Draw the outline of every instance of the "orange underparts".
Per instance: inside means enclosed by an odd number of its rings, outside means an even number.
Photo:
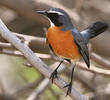
[[[74,38],[71,31],[67,31],[65,32],[61,30],[62,28],[61,27],[57,27],[53,26],[54,27],[50,27],[48,30],[47,35],[48,40],[47,38],[49,44],[53,47],[52,48],[57,55],[62,57],[74,60],[80,59],[80,57],[81,57],[78,49],[74,41]]]

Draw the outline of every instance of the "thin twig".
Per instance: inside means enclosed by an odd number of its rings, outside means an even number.
[[[3,49],[4,50],[0,50],[0,54],[4,54],[12,56],[24,57],[22,53],[18,51],[9,50]]]
[[[109,77],[110,75],[110,71],[105,69],[98,68],[92,65],[90,69],[87,69],[84,63],[82,63],[78,62],[77,66],[81,69],[84,70],[97,74],[107,76]],[[59,61],[60,60],[55,57],[51,57],[51,55],[47,54],[35,53],[38,57],[42,59],[49,60]],[[5,54],[13,56],[25,57],[24,56],[21,52],[17,51],[13,51],[9,52],[11,51],[8,52],[8,50],[4,51],[6,50],[1,50],[3,51],[0,51],[1,54]],[[102,66],[105,67],[106,66],[109,70],[109,62],[107,60],[103,60],[103,62],[102,59],[100,56],[97,57],[97,54],[93,53],[92,52],[91,56],[96,55],[95,57],[97,58],[94,59],[99,60],[99,63],[100,62],[102,61],[103,63],[101,63],[105,66]],[[98,59],[98,57],[100,57],[100,59]],[[104,65],[105,63],[106,65]],[[27,64],[26,66],[28,66]],[[31,64],[30,66],[32,66]]]
[[[15,49],[10,43],[6,43],[0,42],[0,48],[7,49]]]
[[[87,69],[85,64],[83,63],[78,63],[77,65],[79,68],[90,72],[101,75],[108,76],[110,77],[110,70],[103,69],[96,67],[95,68],[92,64],[90,67],[90,69]]]
[[[19,90],[17,90],[10,94],[11,96],[15,96],[19,94],[20,93],[22,93],[28,90],[29,89],[30,89],[38,85],[43,79],[43,77],[40,78],[42,79],[37,80],[33,81],[35,82],[29,83],[23,87],[18,89]]]
[[[89,89],[89,90],[94,92],[95,90],[94,84],[92,84],[92,82],[86,77],[85,76],[83,73],[79,72],[80,73],[76,72],[74,74],[74,78],[76,78],[76,80],[80,81],[85,87]],[[71,78],[71,72],[70,74],[71,69],[69,68],[66,70],[64,70],[63,75],[66,77],[70,76]],[[78,71],[81,69],[77,70]],[[66,74],[65,75],[65,73],[66,73]],[[89,76],[89,75],[88,74],[88,76]],[[73,81],[74,81],[74,80],[73,79]]]
[[[42,38],[31,36],[19,34],[14,32],[15,35],[16,33],[16,36],[23,38],[25,38],[23,39],[29,43],[29,47],[34,51],[40,51],[42,53],[46,53],[50,50],[49,49],[45,42],[46,41],[45,38]],[[102,57],[97,54],[92,52],[91,54],[90,52],[90,55],[91,59],[100,65],[105,68],[110,69],[110,61],[107,60],[102,58]],[[15,48],[9,43],[5,43],[7,44],[3,43],[0,43],[0,48],[10,49],[12,50]],[[39,45],[37,47],[34,45]],[[16,54],[17,53],[13,54],[16,55]],[[46,49],[41,49],[44,48]],[[3,53],[2,51],[1,53]]]
[[[32,93],[26,100],[37,100],[42,92],[48,87],[50,82],[48,78],[45,78],[39,85]]]
[[[106,69],[110,69],[110,61],[107,60],[103,58],[97,54],[95,53],[91,53],[90,55],[92,60],[95,61],[95,62],[103,67],[108,68]]]
[[[1,19],[0,21],[0,35],[12,44],[20,51],[23,53],[23,54],[31,64],[45,76],[49,78],[52,72],[52,70],[48,67],[47,66],[44,62],[43,64],[43,61],[40,60],[31,50],[28,46],[21,42],[21,40],[20,40],[13,34],[9,30],[2,21]],[[75,89],[73,87],[72,90],[70,94],[69,95],[76,100],[89,100]],[[58,77],[58,79],[55,79],[54,82],[56,85],[66,92],[68,90],[63,88],[66,84],[66,83],[62,78]]]
[[[47,88],[50,86],[50,83],[49,79],[45,78],[39,85],[38,87],[37,85],[37,87],[33,93],[26,99],[29,100],[35,100],[39,98],[39,97],[46,89]],[[64,64],[62,64],[59,69],[58,72],[59,73],[61,72],[66,68],[62,66]],[[52,68],[58,65],[60,63],[55,62],[57,63],[52,64],[51,66]]]

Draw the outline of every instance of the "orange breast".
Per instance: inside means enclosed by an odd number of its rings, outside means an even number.
[[[80,58],[80,54],[78,49],[74,41],[74,38],[71,31],[67,31],[65,32],[61,30],[61,27],[50,27],[48,30],[47,36],[48,40],[48,42],[52,47],[55,53],[59,56],[75,60]]]

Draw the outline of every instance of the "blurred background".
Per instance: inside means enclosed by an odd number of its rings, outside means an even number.
[[[36,13],[36,11],[40,10],[44,10],[52,7],[61,8],[65,10],[69,15],[75,27],[80,31],[84,30],[88,26],[96,21],[102,21],[110,24],[110,0],[0,0],[0,17],[10,30],[15,34],[35,52],[37,56],[39,56],[47,65],[53,69],[59,64],[59,60],[51,53],[45,41],[45,34],[49,25],[47,18],[43,16]],[[39,72],[33,68],[18,50],[17,50],[9,43],[0,36],[0,100],[73,100],[69,96],[65,98],[65,93],[55,85],[50,83],[48,79],[47,79]],[[88,70],[85,66],[84,62],[80,62],[75,69],[73,84],[74,89],[75,88],[91,100],[110,100],[110,35],[109,30],[92,40],[89,45],[90,50],[91,62],[91,68]],[[63,73],[59,74],[69,83],[71,67],[65,70],[65,66],[70,66],[70,64],[64,63],[61,67],[60,71]],[[35,95],[32,94],[35,93]]]

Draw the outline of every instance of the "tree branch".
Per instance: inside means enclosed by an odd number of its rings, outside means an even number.
[[[30,89],[32,89],[32,88],[37,86],[43,79],[43,77],[40,78],[42,79],[36,80],[33,82],[29,83],[23,87],[16,90],[12,93],[9,95],[14,96],[16,96],[20,94],[21,93],[22,94],[26,92]]]
[[[87,69],[85,64],[83,63],[78,63],[77,66],[81,69],[91,72],[95,74],[104,75],[105,76],[109,76],[110,78],[110,71],[105,69],[98,68],[91,65],[91,68],[89,69]]]
[[[52,70],[48,67],[47,66],[47,65],[40,60],[31,50],[28,46],[21,42],[21,40],[17,38],[14,34],[11,33],[11,31],[9,31],[7,27],[6,27],[2,21],[1,19],[0,22],[0,35],[5,39],[8,41],[20,51],[21,51],[28,61],[38,70],[45,76],[49,78],[52,72]],[[75,89],[73,87],[72,90],[70,94],[69,95],[76,100],[89,100]],[[64,88],[63,88],[66,84],[66,83],[62,78],[58,77],[58,79],[55,79],[54,82],[56,85],[66,92],[68,90]]]
[[[78,62],[77,65],[80,69],[88,71],[92,73],[93,73],[106,76],[110,77],[110,71],[105,69],[98,68],[94,66],[92,66],[92,64],[90,69],[87,69],[85,64],[80,62]],[[101,65],[105,65],[103,67],[107,68],[108,70],[110,66],[109,67],[109,62],[107,60],[103,60],[101,57],[96,54],[95,53],[91,53],[91,56],[94,56],[94,59],[92,60],[96,59],[96,63],[100,64]],[[8,50],[10,51],[6,50],[0,50],[1,55],[2,54],[5,54],[13,56],[25,57],[24,56],[21,52],[17,51],[12,51]],[[38,57],[42,59],[49,60],[59,61],[60,60],[56,58],[58,57],[52,57],[51,55],[47,54],[35,53]],[[3,48],[5,46],[4,44]],[[98,56],[98,58],[96,57]],[[97,61],[98,60],[98,63]]]
[[[33,92],[26,100],[37,100],[40,94],[48,87],[50,82],[48,78],[45,78],[39,85]]]
[[[107,60],[103,58],[95,53],[91,53],[90,55],[91,59],[97,63],[98,64],[108,69],[110,69],[110,61]]]

